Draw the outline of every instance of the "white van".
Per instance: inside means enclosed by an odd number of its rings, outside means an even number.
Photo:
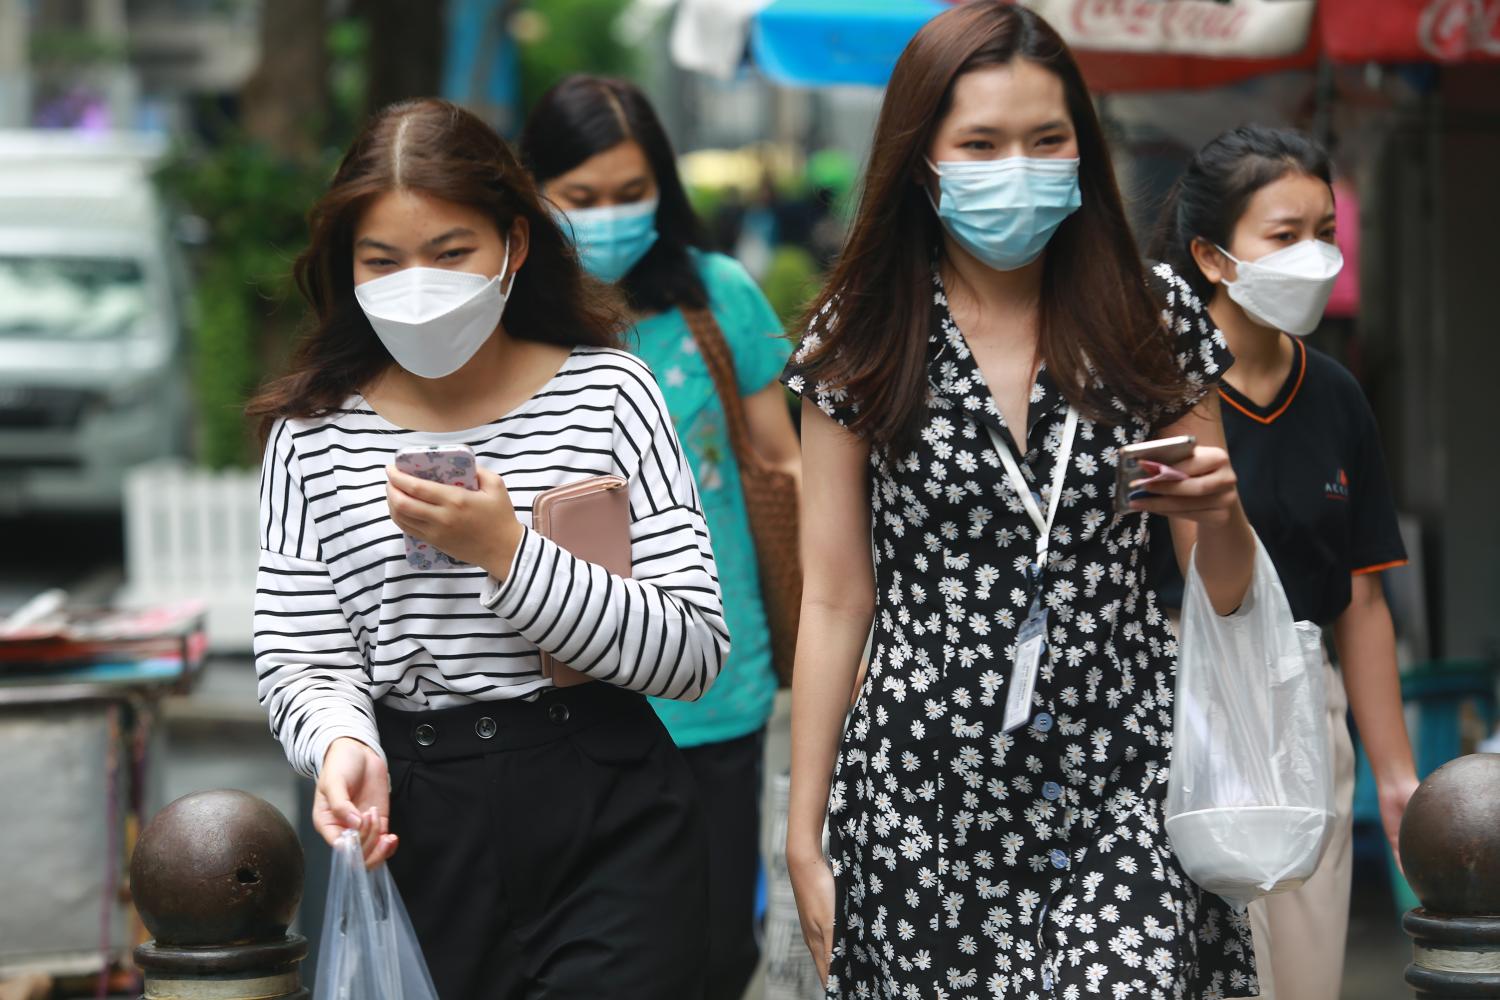
[[[0,131],[0,513],[118,511],[124,472],[140,462],[188,453],[190,408],[186,376],[185,281],[176,243],[150,177],[163,145],[139,136],[92,136],[34,131]]]

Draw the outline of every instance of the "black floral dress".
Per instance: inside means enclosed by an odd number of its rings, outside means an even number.
[[[1068,405],[1044,368],[1033,385],[1024,443],[1005,426],[935,277],[929,356],[929,412],[917,446],[903,455],[872,448],[871,509],[878,595],[871,666],[841,744],[829,800],[830,860],[837,886],[835,946],[827,997],[969,1000],[984,998],[1212,998],[1257,994],[1248,920],[1186,879],[1167,841],[1162,812],[1171,746],[1177,638],[1145,580],[1146,516],[1114,514],[1112,488],[1118,447],[1153,436],[1150,421],[1127,419],[1117,428],[1080,420],[1042,582],[1050,629],[1028,724],[1007,734],[1000,730],[1011,650],[1032,598],[1026,572],[1035,555],[1035,529],[1007,476],[983,423],[1004,433],[1045,509]],[[1199,300],[1168,267],[1152,271],[1181,365],[1202,395],[1232,360]],[[858,408],[836,388],[806,384],[794,357],[783,380],[843,424]],[[835,308],[818,317],[801,351],[817,346],[819,328],[837,320]]]

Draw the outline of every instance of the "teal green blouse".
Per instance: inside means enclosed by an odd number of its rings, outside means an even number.
[[[729,660],[709,692],[696,703],[652,699],[655,709],[679,747],[733,740],[761,729],[771,714],[776,685],[755,554],[736,463],[728,438],[723,408],[680,309],[639,320],[626,346],[647,362],[655,373],[698,484],[718,568],[731,645]],[[721,254],[694,252],[694,260],[709,296],[710,307],[732,352],[740,395],[745,398],[775,383],[790,353],[781,322],[754,281],[738,262]]]

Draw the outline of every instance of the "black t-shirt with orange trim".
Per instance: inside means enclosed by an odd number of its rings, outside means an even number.
[[[1269,406],[1260,407],[1225,383],[1220,388],[1225,435],[1246,512],[1277,568],[1295,618],[1328,626],[1347,608],[1351,598],[1352,576],[1391,568],[1407,561],[1374,417],[1360,385],[1348,371],[1332,359],[1295,339],[1296,355],[1287,379]],[[1183,584],[1170,545],[1150,545],[1152,582],[1163,605],[1180,608]],[[1168,532],[1166,518],[1152,517],[1151,531]]]

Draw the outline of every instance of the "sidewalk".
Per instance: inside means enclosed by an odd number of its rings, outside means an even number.
[[[165,802],[193,791],[226,787],[239,788],[265,798],[295,822],[297,815],[297,780],[267,728],[263,712],[256,702],[254,668],[248,659],[218,659],[211,664],[200,688],[189,698],[171,703],[165,713],[167,747],[160,801]],[[1401,931],[1382,867],[1357,867],[1342,1000],[1407,1000],[1411,994],[1401,977],[1411,954],[1409,941]],[[779,693],[766,744],[764,801],[770,803],[770,781],[789,767],[790,697],[785,691]],[[765,993],[763,970],[756,976],[744,1000],[763,1000]],[[769,852],[771,817],[765,814],[762,835],[763,850]],[[322,899],[307,897],[302,908],[322,907]]]

